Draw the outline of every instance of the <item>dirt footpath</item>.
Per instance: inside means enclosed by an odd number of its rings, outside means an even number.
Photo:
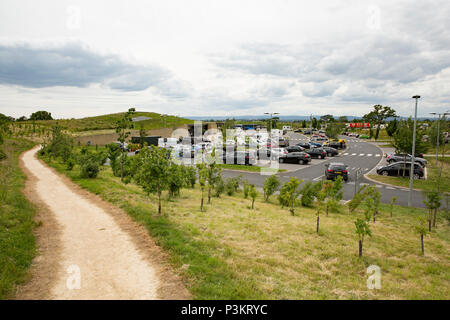
[[[24,153],[22,157],[22,166],[28,177],[26,194],[38,207],[37,223],[42,222],[42,226],[37,228],[39,255],[35,260],[31,269],[31,278],[28,284],[19,289],[17,297],[21,299],[182,299],[189,298],[189,294],[179,279],[173,273],[165,262],[166,257],[148,235],[145,229],[136,223],[125,213],[75,185],[70,181],[45,165],[35,157],[38,147]]]

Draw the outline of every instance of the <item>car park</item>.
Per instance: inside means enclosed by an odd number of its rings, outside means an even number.
[[[330,142],[325,146],[330,147],[336,149],[340,149],[345,148],[345,145],[341,143],[336,141],[331,141],[333,142]]]
[[[385,176],[402,176],[409,177],[410,175],[411,162],[395,162],[393,163],[385,166],[379,167],[376,169],[377,174]],[[414,166],[414,170],[413,177],[416,179],[422,178],[424,175],[424,168],[419,164],[421,163],[415,163]]]
[[[304,133],[306,135],[310,135],[314,133],[310,130],[305,130]]]
[[[328,146],[323,146],[325,147],[321,147],[326,151],[328,157],[334,156],[337,156],[339,153],[336,149]]]
[[[306,151],[312,158],[325,159],[326,157],[326,151],[322,148],[313,148]]]
[[[307,164],[311,161],[311,157],[308,153],[304,152],[289,152],[279,157],[279,162],[282,163],[290,163]]]
[[[411,162],[411,155],[409,154],[391,154],[386,157],[386,161],[389,163],[400,162]],[[414,159],[414,161],[420,163],[424,168],[427,164],[427,160],[416,156]]]
[[[348,181],[348,172],[347,168],[348,168],[344,163],[330,162],[332,163],[325,164],[325,176],[327,180],[333,180],[337,177],[340,176],[345,180],[343,181]]]

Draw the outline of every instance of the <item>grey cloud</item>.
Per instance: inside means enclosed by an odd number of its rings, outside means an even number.
[[[92,84],[101,84],[115,90],[124,91],[141,91],[151,87],[156,87],[159,92],[175,95],[173,83],[173,75],[165,68],[155,65],[146,65],[142,66],[128,63],[122,60],[119,56],[111,54],[105,55],[91,51],[78,43],[71,43],[60,46],[46,47],[34,47],[24,44],[10,46],[0,45],[0,84],[13,85],[32,88],[40,88],[56,86],[86,87]],[[183,91],[182,95],[187,94]]]

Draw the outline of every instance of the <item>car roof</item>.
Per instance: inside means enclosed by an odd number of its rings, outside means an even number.
[[[337,162],[330,162],[329,165],[332,166],[347,166],[343,163]]]

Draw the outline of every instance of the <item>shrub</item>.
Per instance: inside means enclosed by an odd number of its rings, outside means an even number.
[[[246,179],[244,180],[243,181],[243,190],[244,198],[247,199],[249,195],[250,187],[250,185],[247,179]]]
[[[86,158],[81,164],[81,176],[84,178],[96,178],[98,174],[99,170],[99,166],[98,162],[91,158]]]
[[[176,164],[172,163],[169,168],[168,183],[169,197],[174,197],[179,195],[180,191],[184,184],[184,178],[183,178],[181,166]]]
[[[235,177],[227,179],[225,183],[225,191],[227,194],[227,195],[231,196],[236,192],[238,191],[240,183],[241,176],[237,176],[239,177]]]
[[[268,201],[270,196],[274,194],[275,192],[279,187],[281,183],[279,179],[276,175],[272,175],[266,179],[265,180],[263,187],[264,193],[264,200],[267,201]]]
[[[214,196],[216,197],[220,197],[220,195],[224,193],[225,189],[225,184],[222,177],[220,175],[214,187]]]
[[[71,157],[72,158],[69,158],[66,164],[67,164],[67,170],[71,171],[73,168],[75,164],[75,160]]]
[[[307,182],[304,186],[301,191],[302,196],[301,198],[301,202],[302,206],[309,207],[313,206],[314,200],[315,198],[321,188],[322,182],[320,181],[314,184],[311,182]]]
[[[190,166],[186,166],[182,165],[182,168],[185,186],[187,187],[194,188],[197,178],[196,170],[195,167]]]

